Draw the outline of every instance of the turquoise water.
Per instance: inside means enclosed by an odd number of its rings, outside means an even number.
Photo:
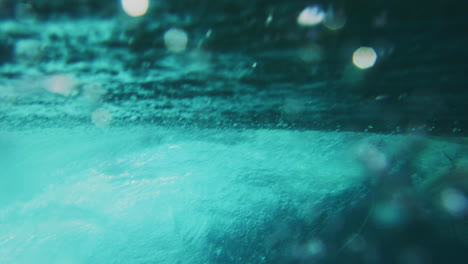
[[[251,234],[243,240],[244,247],[255,245],[254,241],[273,239],[264,231],[265,226],[282,225],[294,218],[314,218],[313,208],[326,209],[325,201],[328,196],[342,192],[351,186],[359,176],[360,167],[351,157],[349,149],[360,138],[348,133],[336,134],[332,137],[323,132],[300,132],[253,130],[190,130],[156,127],[152,128],[110,129],[83,128],[71,129],[42,129],[2,133],[2,183],[0,218],[0,259],[2,263],[121,263],[129,260],[133,263],[210,263],[210,259],[229,250],[219,239],[233,237],[239,232]],[[263,263],[268,251],[267,247],[248,259]]]
[[[339,1],[225,0],[122,0],[106,1],[84,0],[26,1],[0,0],[0,264],[156,263],[195,264],[429,264],[466,262],[468,249],[468,155],[465,70],[468,37],[461,33],[468,23],[461,1],[384,1],[362,0]]]
[[[367,191],[361,187],[366,178],[366,168],[360,158],[366,152],[382,149],[372,154],[393,153],[409,141],[405,136],[383,136],[366,134],[306,131],[258,130],[222,130],[151,127],[107,128],[82,127],[71,129],[38,129],[2,132],[2,165],[0,223],[0,262],[6,263],[271,263],[275,258],[294,260],[313,254],[303,248],[324,238],[319,235],[324,226],[321,221],[352,207],[364,197]],[[417,163],[421,172],[430,170],[432,165],[447,166],[446,162],[437,158],[442,147],[450,153],[456,147],[434,141],[425,155],[429,163]],[[313,244],[320,254],[323,244]],[[375,159],[374,166],[386,166]]]

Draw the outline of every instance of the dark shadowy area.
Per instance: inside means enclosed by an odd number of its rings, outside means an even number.
[[[456,165],[456,160],[452,160],[453,167],[436,181],[421,187],[412,176],[419,173],[415,167],[418,157],[425,147],[426,143],[420,140],[414,140],[393,154],[392,163],[388,170],[377,172],[371,169],[368,171],[369,175],[368,196],[358,202],[355,206],[349,207],[349,211],[341,212],[334,217],[346,223],[341,230],[334,230],[332,241],[344,241],[340,248],[332,252],[339,252],[335,256],[325,255],[323,263],[444,263],[448,261],[452,263],[466,263],[468,245],[466,238],[467,219],[468,215],[466,210],[455,213],[447,211],[440,199],[446,195],[447,190],[457,190],[464,196],[468,191],[468,179],[466,178],[467,168]],[[418,176],[425,178],[429,182],[432,174]]]
[[[3,0],[0,15],[4,21],[19,21],[17,28],[1,34],[1,63],[12,62],[48,75],[58,72],[47,68],[50,63],[63,63],[62,71],[82,79],[105,73],[108,77],[101,81],[106,90],[105,103],[118,107],[125,101],[127,109],[145,112],[134,119],[114,113],[113,124],[125,124],[134,122],[211,127],[252,127],[363,131],[393,133],[417,131],[434,135],[461,136],[468,130],[466,115],[466,79],[468,35],[464,33],[468,20],[466,3],[458,1],[382,1],[370,0],[348,1],[185,1],[152,1],[148,13],[141,18],[123,20],[117,23],[122,27],[109,27],[110,36],[96,41],[82,33],[83,29],[93,30],[106,20],[125,16],[118,1],[90,1],[86,0],[48,1],[35,0],[15,1]],[[346,23],[342,29],[330,30],[323,26],[302,27],[295,23],[298,15],[307,5],[319,5],[325,10],[334,9],[345,15]],[[190,38],[186,53],[172,54],[166,50],[163,39],[164,32],[173,27],[184,29]],[[372,46],[379,55],[375,67],[361,71],[352,64],[352,51],[361,46]],[[57,113],[68,126],[78,124],[89,118],[82,114]],[[94,20],[86,25],[76,24],[77,32],[56,28],[59,21],[83,21],[87,19]],[[7,125],[23,125],[31,123],[2,111],[1,118]],[[42,49],[42,55],[27,55],[25,60],[18,51],[23,43],[33,49]],[[117,60],[121,67],[97,68],[93,62]],[[1,76],[21,78],[21,73],[4,65]],[[35,34],[28,28],[27,19],[33,19],[43,24]],[[178,76],[141,81],[142,77],[153,77],[157,74]],[[209,102],[200,109],[195,101],[209,97]],[[132,82],[120,78],[122,71],[131,76]],[[51,118],[36,113],[38,119]],[[145,107],[143,101],[152,103],[151,107]],[[48,45],[42,39],[49,39]]]
[[[427,144],[423,139],[415,139],[407,142],[405,146],[396,150],[391,157],[391,162],[387,168],[382,170],[375,170],[372,158],[362,160],[363,166],[367,168],[367,180],[339,194],[331,195],[324,201],[316,206],[306,209],[312,218],[304,217],[300,210],[277,207],[260,223],[253,219],[238,219],[238,228],[233,232],[228,232],[214,228],[209,236],[209,251],[213,258],[214,263],[243,263],[247,262],[303,264],[308,263],[397,263],[405,264],[426,263],[465,263],[468,256],[467,223],[468,211],[450,212],[441,198],[454,190],[466,197],[468,189],[467,167],[457,165],[457,158],[446,157],[453,163],[453,167],[445,174],[439,176],[434,182],[432,174],[423,175],[416,167]],[[415,182],[414,175],[419,174],[427,184]]]

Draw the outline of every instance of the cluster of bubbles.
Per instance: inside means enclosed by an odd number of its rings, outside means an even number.
[[[322,24],[330,30],[338,30],[344,27],[346,23],[346,17],[343,10],[336,10],[335,8],[331,7],[326,10],[318,5],[312,5],[307,7],[301,11],[297,18],[297,25],[304,27],[311,27],[316,26]],[[360,47],[353,52],[352,60],[355,66],[362,70],[367,69],[373,67],[378,57],[376,51],[371,47]],[[315,53],[319,54],[319,52],[313,52]]]
[[[344,11],[330,7],[326,10],[318,5],[310,5],[301,11],[297,18],[297,22],[299,26],[308,27],[316,26],[322,24],[327,28],[331,30],[338,30],[344,27],[346,23],[346,17]],[[188,35],[184,30],[177,28],[171,28],[164,33],[163,39],[167,50],[173,53],[180,53],[186,50],[188,42]],[[377,54],[372,47],[360,47],[354,51],[352,59],[355,66],[362,70],[370,68],[374,66],[377,59]],[[121,0],[122,10],[131,17],[139,17],[146,14],[150,6],[149,0]],[[304,56],[307,61],[315,61],[319,59],[321,53],[316,46],[311,46],[314,52],[308,52],[309,48],[308,48],[302,53],[307,53]],[[273,18],[269,15],[265,24],[270,24]],[[308,54],[316,54],[314,55],[306,55]]]
[[[106,92],[100,83],[82,83],[74,74],[60,73],[56,73],[37,78],[32,81],[26,80],[20,83],[20,89],[33,94],[41,93],[45,91],[54,95],[78,99],[80,105],[90,116],[90,120],[96,127],[106,127],[111,124],[113,117],[112,112],[102,106],[102,97]],[[170,28],[164,33],[163,38],[166,49],[171,53],[181,53],[186,50],[189,41],[188,34],[183,30],[179,28]],[[40,61],[42,52],[40,41],[30,40],[18,41],[15,51],[17,57],[29,61]],[[122,10],[130,17],[140,17],[146,15],[150,7],[150,0],[120,0]]]
[[[39,93],[44,90],[51,94],[64,97],[77,98],[87,113],[90,113],[92,123],[98,127],[106,127],[111,123],[112,115],[110,111],[102,107],[102,98],[106,92],[100,83],[92,83],[86,84],[80,83],[77,77],[70,74],[58,73],[56,74],[48,75],[40,78],[34,81],[35,85],[31,84],[31,80],[25,81],[21,89],[31,93]]]
[[[185,51],[187,47],[188,41],[188,34],[183,30],[179,28],[171,28],[165,32],[163,37],[165,46],[169,52],[176,53],[180,53]],[[149,9],[150,5],[150,0],[121,0],[121,5],[124,12],[128,15],[132,17],[140,17],[146,14]]]

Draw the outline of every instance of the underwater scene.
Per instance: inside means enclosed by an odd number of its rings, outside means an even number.
[[[0,264],[318,264],[411,264],[468,263],[468,33],[468,3],[452,0],[390,0],[0,0]]]

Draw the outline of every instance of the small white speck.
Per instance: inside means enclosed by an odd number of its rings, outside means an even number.
[[[265,25],[268,26],[270,25],[273,19],[273,15],[271,14],[269,14],[265,22]]]
[[[205,38],[207,38],[207,39],[211,37],[212,33],[212,31],[210,28],[205,34]]]

